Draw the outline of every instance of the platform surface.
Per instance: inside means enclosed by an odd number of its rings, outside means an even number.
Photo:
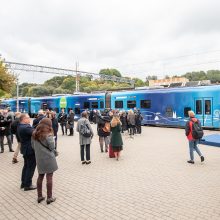
[[[201,164],[199,156],[195,154],[195,165],[186,162],[189,158],[188,142],[182,129],[166,128],[144,127],[142,136],[137,135],[131,140],[127,135],[123,135],[124,149],[120,160],[111,159],[104,153],[100,153],[97,134],[93,139],[91,149],[91,157],[92,163],[88,165],[81,165],[78,133],[74,137],[58,135],[58,147],[60,154],[57,159],[59,170],[54,173],[54,185],[53,192],[57,200],[48,206],[44,201],[40,205],[36,201],[37,196],[36,191],[26,191],[20,190],[20,180],[23,161],[20,154],[18,164],[11,164],[12,156],[5,145],[5,153],[0,155],[0,220],[26,219],[59,220],[127,220],[131,219],[144,220],[177,220],[182,219],[189,220],[213,219],[220,220],[220,148],[199,145],[201,151],[205,157],[205,162]],[[36,184],[37,174],[37,169],[32,182]],[[205,135],[217,133],[212,131],[205,131]],[[44,180],[43,188],[44,196],[46,187]],[[94,131],[97,127],[93,125]]]

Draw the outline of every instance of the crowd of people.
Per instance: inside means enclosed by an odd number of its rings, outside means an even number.
[[[60,124],[62,135],[68,135],[69,129],[69,136],[74,136],[74,113],[71,109],[67,115],[63,108],[57,116],[56,112],[48,110],[44,111],[40,110],[37,117],[33,121],[32,126],[29,114],[17,112],[15,114],[8,109],[0,110],[0,135],[1,153],[4,153],[4,136],[7,140],[7,144],[9,148],[9,152],[14,152],[12,162],[17,163],[17,158],[20,151],[23,156],[24,162],[21,177],[21,184],[20,188],[26,191],[37,189],[37,202],[41,203],[45,198],[48,205],[56,200],[52,193],[53,183],[53,174],[58,168],[56,157],[58,155],[57,148],[57,135]],[[81,163],[86,165],[91,164],[90,150],[91,141],[96,132],[99,138],[100,153],[109,152],[109,157],[114,157],[118,161],[120,158],[120,154],[123,149],[123,141],[122,134],[126,132],[131,136],[135,134],[141,134],[141,121],[144,119],[139,110],[135,109],[127,112],[124,111],[110,110],[102,112],[93,110],[91,112],[87,111],[82,112],[81,117],[77,123],[76,130],[79,134],[79,139]],[[198,147],[198,139],[195,135],[195,128],[197,125],[197,135],[202,132],[200,121],[196,119],[193,111],[189,111],[189,120],[186,124],[185,131],[187,137],[189,141],[190,159],[188,163],[194,164],[194,150],[198,153],[203,163],[204,157]],[[42,183],[46,175],[47,199],[43,196],[42,189]],[[32,180],[36,166],[38,171],[37,186],[33,185]],[[17,146],[15,152],[12,147],[13,141],[13,135],[15,135],[17,142]],[[97,130],[93,131],[91,123],[97,124]]]

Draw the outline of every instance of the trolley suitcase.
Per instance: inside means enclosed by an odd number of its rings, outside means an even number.
[[[113,151],[112,146],[113,145],[109,144],[109,158],[114,158],[115,156]]]

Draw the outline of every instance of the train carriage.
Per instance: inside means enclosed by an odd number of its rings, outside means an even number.
[[[141,124],[150,125],[157,125],[166,126],[183,127],[188,119],[188,111],[192,109],[201,122],[203,127],[214,128],[220,128],[220,85],[212,85],[210,86],[184,87],[173,88],[151,89],[101,93],[89,94],[69,95],[53,97],[23,98],[19,98],[19,107],[20,111],[28,113],[33,116],[41,109],[45,110],[47,109],[51,109],[59,113],[63,107],[67,113],[72,109],[75,113],[77,120],[79,117],[83,110],[98,110],[102,111],[105,109],[115,109],[127,111],[135,108],[140,110],[144,118]],[[8,99],[1,102],[2,107],[6,106],[11,108],[12,111],[16,111],[16,99]]]
[[[141,112],[144,117],[143,124],[159,125],[180,127],[185,126],[185,124],[188,119],[188,111],[191,110],[195,111],[196,116],[201,122],[203,127],[216,128],[220,128],[220,123],[219,119],[220,111],[220,86],[204,86],[192,87],[170,88],[159,89],[122,92],[115,92],[111,94],[111,109],[127,110],[136,108],[140,109]]]

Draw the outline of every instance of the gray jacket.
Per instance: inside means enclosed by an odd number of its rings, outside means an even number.
[[[129,115],[128,113],[127,118],[127,120],[129,125],[133,125],[134,127],[135,123],[135,114],[131,114]]]
[[[83,117],[84,118],[80,118],[78,121],[76,129],[78,133],[79,132],[79,139],[80,145],[82,145],[91,144],[91,140],[94,134],[91,126],[89,120]],[[81,135],[79,131],[81,126],[84,122],[86,123],[91,131],[92,135],[92,137],[85,137]]]
[[[32,148],[34,149],[35,153],[36,161],[38,172],[39,174],[52,173],[58,169],[58,168],[54,152],[55,148],[55,146],[53,136],[47,136],[45,140],[41,141],[42,143],[43,144],[49,148],[50,149],[46,149],[43,145],[42,147],[41,143],[36,140],[35,141],[32,137]]]

